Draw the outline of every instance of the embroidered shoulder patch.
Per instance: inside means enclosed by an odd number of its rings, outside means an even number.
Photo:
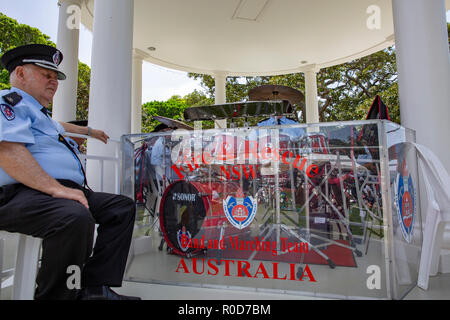
[[[13,120],[15,117],[15,113],[13,109],[13,108],[6,104],[0,104],[0,109],[4,117],[9,121]]]

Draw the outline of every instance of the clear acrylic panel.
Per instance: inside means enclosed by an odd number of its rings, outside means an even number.
[[[396,299],[402,298],[415,286],[417,282],[423,237],[422,220],[420,209],[419,183],[418,164],[416,150],[411,144],[415,142],[415,132],[391,122],[385,121],[381,124],[383,128],[385,157],[385,168],[389,183],[385,184],[390,188],[386,197],[386,206],[390,206],[389,239],[391,262],[391,277],[392,297]]]
[[[137,208],[136,226],[125,278],[132,281],[211,287],[271,290],[293,294],[348,298],[399,298],[411,284],[399,284],[398,277],[393,275],[402,262],[409,262],[401,257],[391,260],[390,254],[403,245],[409,258],[409,252],[420,248],[421,238],[404,244],[401,233],[395,232],[395,206],[390,199],[395,173],[389,147],[415,137],[402,127],[403,136],[389,131],[400,126],[383,121],[354,121],[322,124],[200,130],[127,135],[122,138],[123,149],[122,184],[124,193],[135,197]],[[410,275],[413,283],[417,277],[416,265],[412,265]],[[411,172],[417,169],[412,163],[409,168]]]

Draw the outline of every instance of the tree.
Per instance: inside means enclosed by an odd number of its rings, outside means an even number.
[[[158,121],[153,119],[152,116],[162,116],[178,120],[183,120],[183,112],[188,106],[185,99],[177,95],[176,95],[165,101],[154,101],[148,102],[143,104],[142,109],[142,132],[151,132],[159,123]]]
[[[76,118],[78,120],[88,120],[89,100],[90,78],[90,74],[91,70],[90,70],[89,66],[79,61],[78,68],[78,75],[77,96],[77,100],[76,105],[77,103]]]
[[[49,45],[54,46],[54,44],[49,40],[49,36],[43,34],[37,29],[24,24],[19,24],[16,20],[12,19],[1,13],[0,14],[0,55],[12,48],[22,45],[32,43]],[[0,90],[10,88],[9,81],[9,74],[7,70],[0,66]]]
[[[194,106],[207,105],[214,104],[214,100],[212,98],[208,98],[205,94],[195,89],[192,93],[188,94],[183,98],[189,107]]]
[[[1,13],[0,14],[0,55],[12,48],[27,44],[43,44],[55,47],[55,44],[50,39],[50,37],[42,33],[39,29],[23,24],[18,23],[17,21]],[[76,120],[83,120],[87,119],[89,100],[90,67],[80,61],[78,67],[79,72],[78,77],[77,102]],[[10,89],[9,76],[9,72],[0,66],[0,90],[6,89]],[[51,106],[48,107],[51,111]]]

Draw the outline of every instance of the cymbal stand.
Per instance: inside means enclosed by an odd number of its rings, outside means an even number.
[[[332,244],[340,246],[352,250],[359,258],[363,254],[356,248],[349,225],[349,224],[338,209],[334,205],[321,190],[324,183],[328,183],[329,177],[335,168],[340,163],[340,159],[339,154],[335,164],[331,166],[330,170],[326,172],[323,179],[319,185],[313,187],[322,196],[333,211],[338,215],[339,219],[344,225],[346,229],[351,240],[351,246],[346,245],[336,241],[332,239],[326,238],[310,232],[309,225],[309,216],[307,216],[306,221],[307,226],[306,232],[308,238],[312,237],[320,240],[325,242],[319,246],[327,244]],[[315,194],[311,193],[300,210],[300,213],[305,207],[309,208],[309,202]],[[308,190],[307,180],[307,176],[304,172],[305,178],[305,183]]]

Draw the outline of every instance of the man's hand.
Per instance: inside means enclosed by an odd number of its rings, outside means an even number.
[[[85,135],[89,135],[89,131],[88,127],[79,126],[74,124],[64,122],[60,122],[61,126],[62,125],[66,132],[71,133],[81,134]],[[106,144],[108,139],[110,138],[104,131],[95,129],[91,129],[90,136],[99,140]]]
[[[93,129],[91,130],[91,134],[90,136],[99,140],[106,144],[108,139],[110,138],[104,131],[95,129]]]
[[[87,200],[83,192],[80,190],[66,187],[61,185],[61,187],[56,188],[50,195],[53,197],[58,198],[62,198],[72,200],[74,200],[80,203],[88,209],[89,209],[88,201]]]

